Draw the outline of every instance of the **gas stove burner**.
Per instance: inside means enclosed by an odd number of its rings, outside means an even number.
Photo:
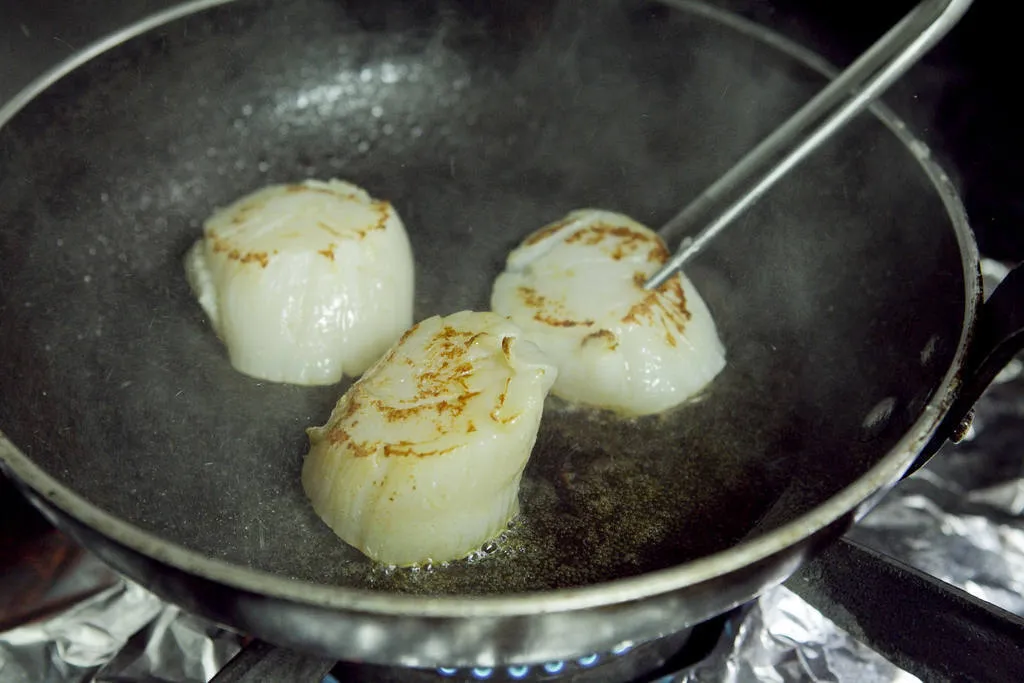
[[[468,675],[472,680],[515,681],[531,681],[567,678],[588,669],[599,666],[611,658],[624,656],[634,648],[634,644],[627,641],[615,647],[607,654],[594,653],[571,660],[552,661],[537,665],[519,665],[495,668],[491,667],[476,667],[468,670]],[[466,678],[467,672],[457,668],[439,667],[436,672],[447,678]]]
[[[406,669],[362,664],[340,663],[332,670],[332,678],[338,681],[389,683],[469,683],[484,681],[499,683],[541,681],[570,681],[578,683],[618,681],[627,682],[642,681],[654,683],[670,680],[681,671],[709,657],[720,644],[732,641],[736,627],[749,607],[744,606],[693,628],[645,643],[624,642],[606,652],[590,654],[569,659],[530,664],[489,667],[440,667],[436,669]]]

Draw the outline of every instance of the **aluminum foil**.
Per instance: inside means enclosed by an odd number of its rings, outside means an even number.
[[[963,443],[943,450],[930,464],[895,488],[849,535],[1011,612],[1024,614],[1024,362],[1014,360],[977,404],[974,424]],[[242,637],[164,603],[134,583],[124,581],[52,618],[0,634],[0,683],[62,683],[66,682],[135,683],[208,681],[241,647]],[[764,594],[712,657],[692,668],[667,677],[663,682],[795,682],[814,681],[903,683],[917,680],[845,633],[794,594],[782,587]],[[985,260],[983,270],[988,291],[1008,273],[1004,265]]]
[[[710,658],[688,670],[658,683],[736,683],[830,681],[844,683],[907,682],[920,680],[890,663],[872,650],[849,636],[807,603],[783,586],[764,594],[739,627],[724,656]]]
[[[123,580],[116,585],[47,620],[22,626],[0,635],[0,683],[143,683],[187,683],[210,680],[241,647],[241,637],[169,605],[136,584]]]

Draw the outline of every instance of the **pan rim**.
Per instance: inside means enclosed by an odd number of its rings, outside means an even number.
[[[482,596],[428,596],[380,592],[300,580],[212,558],[167,540],[119,518],[90,503],[36,465],[0,430],[0,466],[46,501],[74,519],[127,548],[173,568],[228,587],[304,605],[395,616],[412,615],[437,618],[508,617],[559,611],[578,611],[648,598],[729,575],[781,552],[853,512],[858,518],[896,483],[935,432],[957,394],[960,370],[966,355],[981,296],[979,254],[961,199],[947,174],[898,116],[879,101],[870,107],[870,113],[891,131],[916,159],[942,199],[960,248],[965,290],[964,316],[959,343],[950,365],[927,405],[905,434],[870,470],[809,512],[765,534],[688,563],[635,576],[573,588]],[[237,0],[191,0],[123,27],[82,49],[36,78],[0,109],[0,129],[37,96],[82,65],[129,40],[178,19],[231,3]],[[829,79],[839,71],[811,50],[755,22],[697,0],[660,0],[663,4],[713,20],[779,50]]]

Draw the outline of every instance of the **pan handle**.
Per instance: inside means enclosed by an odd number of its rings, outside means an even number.
[[[1004,279],[987,300],[980,306],[967,356],[962,368],[961,385],[958,395],[936,433],[904,476],[911,474],[923,465],[950,439],[958,442],[973,416],[973,406],[999,373],[1024,346],[1024,264],[1018,264]]]
[[[985,602],[949,584],[845,537],[828,548],[796,572],[784,585],[852,636],[901,668],[927,681],[1024,681],[1024,619]]]
[[[270,681],[288,681],[318,683],[323,680],[336,663],[332,660],[280,648],[258,640],[248,643],[209,683],[264,683]]]

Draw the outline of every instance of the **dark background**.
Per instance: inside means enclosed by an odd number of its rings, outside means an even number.
[[[977,0],[950,34],[908,74],[889,100],[937,153],[960,188],[983,255],[1010,261],[1024,260],[1024,193],[1021,189],[1021,153],[1024,149],[1024,100],[1019,96],[1020,68],[1024,65],[1011,4],[994,0]],[[720,4],[744,6],[745,13],[774,26],[837,64],[845,65],[914,6],[914,2],[782,0],[740,0]]]

